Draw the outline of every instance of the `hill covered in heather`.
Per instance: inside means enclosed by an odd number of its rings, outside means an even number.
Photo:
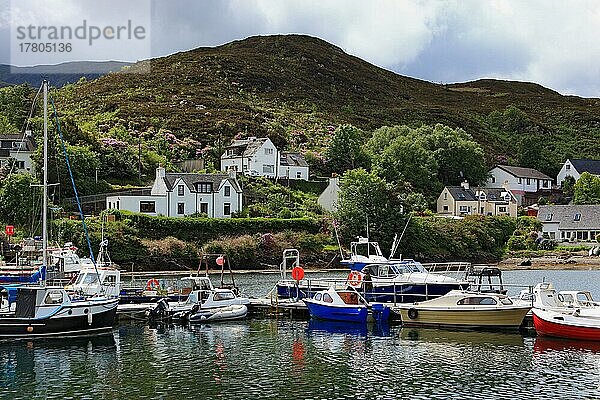
[[[600,100],[563,95],[533,83],[492,80],[487,79],[447,85],[437,84],[399,75],[346,53],[340,48],[317,38],[298,35],[255,36],[216,47],[200,48],[138,63],[125,71],[106,75],[94,80],[66,86],[58,92],[58,105],[63,113],[98,137],[116,136],[110,130],[117,126],[130,131],[156,133],[162,129],[197,147],[224,145],[239,132],[243,136],[269,136],[278,145],[321,151],[327,143],[328,126],[350,123],[369,131],[384,125],[406,124],[412,126],[440,123],[464,129],[484,147],[489,165],[505,162],[538,168],[552,176],[556,173],[565,157],[597,157],[600,151]],[[194,157],[190,149],[183,152],[171,152],[173,158]],[[134,135],[121,134],[122,139],[134,145],[137,140]],[[150,63],[150,73],[135,73],[146,67]]]

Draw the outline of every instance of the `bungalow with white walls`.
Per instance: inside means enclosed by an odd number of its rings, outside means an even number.
[[[509,190],[517,198],[519,206],[527,206],[536,203],[541,196],[550,194],[552,189],[552,178],[534,169],[521,167],[502,165],[498,165],[489,171],[489,178],[486,187],[491,188],[503,187]]]
[[[539,221],[543,223],[542,234],[544,237],[561,241],[595,241],[596,236],[600,233],[600,205],[549,205],[545,206],[540,206],[537,217]]]
[[[513,217],[517,217],[517,199],[511,191],[504,188],[497,188],[477,187],[472,189],[466,181],[459,186],[446,186],[441,193],[437,201],[437,214],[444,216],[452,216],[483,215],[488,216],[505,215]]]
[[[107,197],[107,209],[117,209],[143,213],[154,216],[161,215],[169,217],[181,217],[196,214],[204,214],[212,218],[230,218],[232,213],[239,212],[242,208],[242,191],[236,177],[225,174],[166,173],[164,168],[160,167],[156,171],[156,178],[149,195],[137,196],[116,195]]]
[[[302,155],[298,153],[288,152],[280,152],[271,141],[269,138],[262,138],[251,137],[244,139],[234,140],[232,144],[226,147],[225,151],[221,157],[221,171],[234,171],[248,176],[262,176],[270,178],[301,179],[308,180],[309,172],[309,167]]]
[[[567,176],[572,176],[576,182],[585,171],[593,175],[600,176],[600,160],[586,159],[567,159],[563,165],[559,173],[558,173],[556,181],[558,185],[562,186],[562,183]]]
[[[0,167],[4,166],[11,162],[14,162],[14,173],[25,173],[34,174],[34,164],[31,157],[35,149],[35,143],[32,136],[31,131],[27,131],[24,135],[20,133],[12,134],[0,134]]]

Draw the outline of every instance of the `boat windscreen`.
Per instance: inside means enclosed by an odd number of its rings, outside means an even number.
[[[94,273],[84,273],[86,274],[82,274],[77,278],[76,285],[87,285],[98,282],[98,274]]]

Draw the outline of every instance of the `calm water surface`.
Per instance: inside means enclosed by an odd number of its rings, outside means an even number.
[[[350,398],[380,399],[397,398],[436,399],[458,398],[465,399],[600,398],[600,344],[544,339],[513,334],[444,331],[371,325],[363,327],[338,323],[253,319],[253,320],[193,327],[167,326],[150,327],[143,324],[124,323],[115,328],[112,336],[92,339],[41,341],[0,344],[0,398],[170,398],[309,399]],[[600,271],[517,271],[505,273],[505,280],[521,284],[532,284],[545,278],[561,289],[589,288],[600,299]],[[276,275],[252,274],[237,277],[249,296],[264,294],[277,279]]]

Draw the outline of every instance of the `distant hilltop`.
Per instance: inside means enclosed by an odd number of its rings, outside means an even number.
[[[61,87],[68,83],[73,83],[78,82],[83,76],[88,80],[92,80],[111,72],[119,72],[123,67],[131,65],[130,63],[114,61],[98,62],[82,61],[70,62],[53,65],[41,65],[29,67],[15,67],[10,65],[0,64],[0,86],[16,85],[26,83],[37,88],[43,79],[47,79],[56,87]],[[81,71],[94,71],[94,73],[81,73]]]

